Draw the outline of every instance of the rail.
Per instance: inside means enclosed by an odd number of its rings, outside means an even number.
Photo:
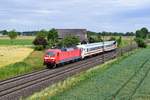
[[[95,66],[103,63],[109,60],[122,55],[132,50],[137,48],[137,45],[133,44],[133,45],[127,47],[116,49],[118,50],[103,53],[94,57],[83,60],[81,60],[81,61],[66,65],[65,66],[54,69],[49,70],[47,69],[42,70],[44,71],[35,72],[16,77],[6,80],[0,82],[0,100],[17,100],[21,98],[19,97],[26,97],[34,93],[35,92],[42,90],[42,89],[47,87],[50,85],[60,81],[66,79],[66,78],[79,73]]]

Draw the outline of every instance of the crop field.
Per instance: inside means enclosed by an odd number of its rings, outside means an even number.
[[[14,40],[10,40],[9,37],[0,37],[0,45],[32,45],[32,42],[35,37],[33,36],[21,36],[19,37],[18,37]]]
[[[0,46],[0,67],[4,67],[4,66],[18,62],[24,60],[28,55],[29,57],[29,55],[33,50],[34,49],[24,47],[10,46]]]
[[[136,100],[149,100],[150,98],[150,51],[150,47],[149,47],[145,49],[140,49],[135,53],[130,56],[125,57],[122,59],[118,60],[113,63],[99,68],[88,73],[79,76],[84,78],[85,79],[79,82],[74,86],[65,90],[63,92],[56,94],[58,95],[51,96],[48,91],[50,91],[50,88],[45,91],[34,95],[33,97],[48,99],[57,100],[106,100],[131,100],[129,99]]]
[[[34,71],[44,69],[45,67],[43,65],[43,56],[44,52],[42,51],[33,51],[28,57],[21,61],[14,63],[13,61],[13,64],[10,64],[4,67],[0,68],[0,80],[8,79],[9,78],[20,75]]]

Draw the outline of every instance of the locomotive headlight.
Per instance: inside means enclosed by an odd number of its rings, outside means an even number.
[[[49,57],[44,57],[45,60],[49,59]]]
[[[50,60],[55,61],[55,58],[50,58]]]

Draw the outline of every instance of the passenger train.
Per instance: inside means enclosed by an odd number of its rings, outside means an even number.
[[[94,43],[86,44],[77,45],[76,47],[72,48],[55,49],[48,49],[45,54],[44,57],[44,65],[47,65],[48,68],[54,68],[58,65],[66,63],[66,62],[75,61],[81,60],[87,57],[88,57],[98,54],[109,51],[115,50],[117,47],[117,42],[115,41],[107,41],[105,42]]]

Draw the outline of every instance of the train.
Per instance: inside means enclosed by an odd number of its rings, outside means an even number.
[[[70,48],[54,49],[49,49],[45,52],[44,59],[44,65],[46,65],[48,69],[49,68],[54,68],[60,65],[62,65],[69,62],[79,61],[84,59],[88,57],[92,57],[93,55],[102,54],[100,53],[111,51],[116,49],[117,47],[117,42],[115,41],[106,41],[104,42],[92,43],[86,44],[82,44],[78,45],[75,47]]]

